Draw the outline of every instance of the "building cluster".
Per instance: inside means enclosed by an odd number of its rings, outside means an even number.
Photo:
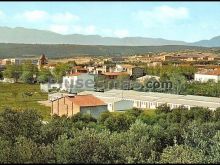
[[[114,89],[105,92],[85,91],[81,92],[76,95],[58,95],[54,94],[50,97],[51,103],[51,113],[61,116],[64,115],[71,116],[77,113],[86,113],[90,114],[94,117],[98,117],[101,113],[105,111],[116,112],[122,112],[133,108],[144,109],[154,109],[161,105],[165,104],[172,109],[180,107],[185,107],[186,109],[190,109],[193,107],[200,107],[209,108],[210,110],[214,110],[220,106],[220,98],[206,97],[202,96],[186,95],[180,95],[163,93],[151,92],[141,92],[130,90],[118,90]]]
[[[21,65],[25,63],[26,62],[31,62],[33,64],[38,66],[38,68],[40,68],[48,64],[48,60],[44,54],[43,54],[39,57],[41,58],[14,58],[0,59],[0,66],[3,66],[1,67],[12,64],[13,66],[13,64],[16,65]]]
[[[100,76],[100,75],[107,79],[111,80],[116,79],[120,76],[125,76],[131,79],[134,79],[142,77],[146,74],[143,67],[136,66],[124,64],[118,64],[114,66],[103,65],[101,66],[75,66],[65,75],[67,76],[63,76],[62,83],[58,84],[50,84],[52,83],[41,84],[41,90],[48,92],[48,91],[54,87],[59,88],[64,91],[67,91],[72,93],[76,93],[83,90],[94,90],[95,86],[94,81],[95,83],[95,77]]]
[[[123,59],[126,62],[139,62],[146,63],[150,65],[152,65],[152,63],[156,64],[156,63],[161,65],[162,62],[168,62],[173,61],[178,62],[176,61],[183,62],[189,62],[208,61],[212,62],[213,61],[220,61],[220,57],[216,55],[211,53],[193,52],[188,52],[182,53],[184,52],[178,53],[173,53],[175,52],[167,53],[163,52],[163,53],[152,54],[140,55],[131,56]]]

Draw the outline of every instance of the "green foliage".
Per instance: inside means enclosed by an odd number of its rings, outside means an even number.
[[[161,163],[178,163],[185,164],[200,163],[204,163],[203,160],[204,156],[202,152],[191,147],[183,145],[175,146],[171,147],[167,147],[163,152],[161,158]]]
[[[6,65],[6,69],[4,70],[3,75],[5,78],[13,78],[16,83],[20,77],[22,73],[22,67],[20,65],[16,65],[14,64],[12,65]]]
[[[38,137],[40,133],[41,125],[42,123],[40,122],[41,118],[36,112],[31,110],[27,110],[24,112],[17,112],[10,109],[6,109],[5,111],[0,114],[0,121],[1,119],[0,128],[1,136],[5,138],[6,139],[11,138],[8,140],[10,140],[14,141],[18,136],[22,136],[26,137],[31,138],[35,141]]]
[[[37,55],[37,56],[43,52],[46,52],[48,57],[51,58],[72,57],[80,55],[84,55],[83,56],[87,55],[96,56],[94,55],[101,56],[99,55],[108,56],[115,56],[119,54],[122,55],[144,54],[147,52],[170,52],[184,50],[188,49],[189,50],[197,50],[201,51],[210,50],[210,48],[202,47],[191,46],[177,45],[154,46],[115,46],[93,45],[85,45],[63,44],[21,44],[5,43],[1,43],[0,46],[0,51],[1,49],[0,56],[3,58],[13,57],[17,57],[21,56],[25,54],[30,54]],[[216,50],[220,50],[217,47]]]
[[[45,69],[44,68],[40,70],[37,77],[37,81],[40,83],[45,83],[50,81],[53,80],[53,77],[51,72],[49,71],[51,70]]]
[[[22,81],[26,83],[30,83],[29,84],[33,83],[33,76],[32,72],[28,71],[24,71],[21,76],[20,78],[21,80]]]
[[[106,118],[104,120],[102,115],[100,121],[102,121],[101,123],[107,128],[111,131],[124,131],[128,130],[131,124],[135,121],[135,117],[131,115],[123,113],[117,112],[119,113],[113,113],[111,114]],[[106,116],[107,115],[103,116],[106,117]]]
[[[142,163],[219,163],[220,159],[220,123],[217,119],[218,111],[211,111],[205,108],[197,107],[188,110],[183,107],[171,110],[166,107],[161,107],[165,109],[159,111],[131,109],[126,112],[103,112],[98,120],[97,120],[88,115],[78,113],[72,117],[67,118],[66,116],[53,116],[49,123],[45,124],[42,123],[42,118],[34,110],[19,111],[9,109],[5,109],[0,115],[0,163],[95,163],[115,164]]]
[[[10,84],[4,83],[0,83],[0,112],[2,112],[5,108],[10,107],[11,109],[15,109],[19,111],[21,111],[25,109],[32,109],[36,111],[42,116],[44,120],[50,120],[50,107],[47,107],[37,102],[40,101],[47,100],[48,98],[47,94],[40,91],[40,86],[36,84],[30,84],[16,83],[12,85]]]
[[[66,75],[66,72],[70,71],[71,67],[72,64],[70,63],[71,64],[65,63],[58,63],[54,69],[52,73],[54,77],[57,82],[61,82],[62,81],[62,77]]]

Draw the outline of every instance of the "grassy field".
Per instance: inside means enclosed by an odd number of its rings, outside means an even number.
[[[44,93],[40,92],[40,86],[38,85],[23,84],[19,83],[11,84],[0,83],[0,112],[4,110],[7,106],[8,107],[19,110],[30,109],[36,110],[40,115],[42,115],[44,120],[49,120],[50,118],[50,107],[47,107],[38,103],[37,101],[47,100],[48,98],[46,93]],[[23,93],[27,92],[32,93],[32,96],[28,96]]]

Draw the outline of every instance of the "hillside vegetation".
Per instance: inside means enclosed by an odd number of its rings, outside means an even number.
[[[0,43],[0,58],[15,57],[30,56],[28,55],[38,56],[43,53],[45,54],[50,58],[71,57],[83,55],[99,55],[107,56],[112,55],[110,56],[119,55],[128,55],[141,54],[149,52],[168,52],[186,50],[210,50],[211,48],[200,47],[192,46],[174,45],[158,46],[114,46],[92,45],[79,45],[57,44],[20,44],[4,43]]]

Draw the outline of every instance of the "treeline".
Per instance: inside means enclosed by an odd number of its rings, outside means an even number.
[[[192,46],[176,45],[154,46],[115,46],[93,45],[82,45],[60,44],[22,44],[4,43],[0,43],[0,58],[17,57],[25,56],[30,55],[37,55],[44,53],[50,58],[71,57],[78,56],[83,55],[81,56],[90,55],[90,56],[97,55],[107,56],[122,55],[128,55],[141,54],[149,52],[168,52],[186,50],[200,50],[198,51],[207,50],[212,50],[211,48]]]
[[[172,84],[172,88],[159,88],[145,89],[145,84],[150,80],[146,80],[143,85],[142,83],[142,87],[140,90],[140,88],[137,90],[142,91],[147,91],[160,92],[177,94],[188,95],[197,95],[215,97],[220,97],[220,82],[209,81],[205,83],[198,82],[194,81],[194,74],[199,70],[193,66],[181,66],[167,65],[163,65],[165,66],[149,67],[145,67],[145,70],[146,74],[153,75],[161,77],[160,78],[159,82],[171,82]],[[151,81],[155,81],[157,80],[151,79]]]
[[[4,71],[0,72],[0,78],[6,78],[13,79],[15,83],[16,82],[21,81],[25,83],[30,83],[28,84],[39,82],[39,83],[54,82],[62,82],[62,77],[72,69],[72,67],[76,65],[75,61],[70,61],[67,63],[58,63],[56,67],[52,70],[47,68],[42,68],[39,70],[36,65],[32,64],[30,61],[26,61],[24,64],[20,65],[12,64],[6,65],[6,69]]]
[[[88,115],[77,114],[70,118],[54,116],[49,123],[42,122],[42,118],[34,111],[30,110],[26,110],[22,112],[6,109],[0,115],[0,163],[103,163],[107,164],[114,163],[204,163],[220,163],[220,109],[213,111],[204,108],[196,107],[188,110],[181,107],[177,109],[170,110],[168,106],[162,105],[155,110],[155,113],[134,109],[128,111],[124,113],[114,112],[115,113],[106,112],[101,115],[97,120]]]

